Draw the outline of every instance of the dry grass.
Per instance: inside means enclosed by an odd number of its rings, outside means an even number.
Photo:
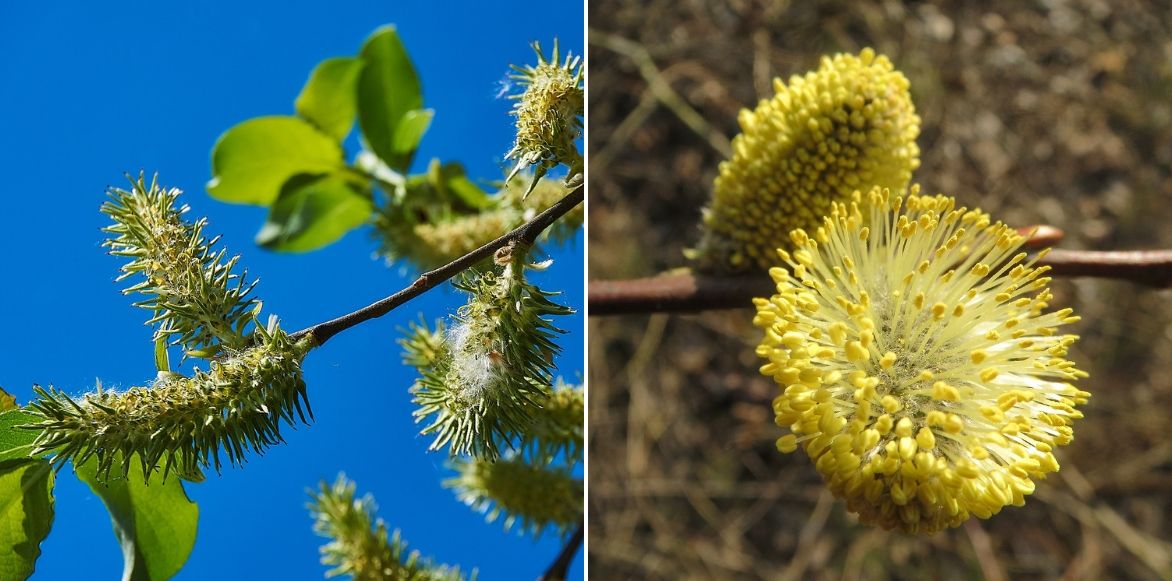
[[[589,114],[590,182],[590,278],[645,276],[684,264],[680,251],[699,240],[698,219],[741,109],[770,94],[769,80],[812,69],[821,54],[872,47],[889,56],[912,81],[913,98],[923,119],[922,166],[914,178],[929,192],[945,192],[1013,224],[1049,223],[1067,230],[1063,247],[1110,249],[1172,246],[1172,84],[1172,6],[1167,2],[1068,1],[914,4],[866,0],[815,3],[592,0]],[[1139,578],[1172,578],[1172,339],[1172,295],[1114,281],[1058,281],[1054,304],[1073,306],[1083,318],[1073,358],[1092,373],[1085,386],[1095,394],[1075,428],[1076,442],[1060,451],[1061,471],[1041,484],[1025,506],[928,538],[876,531],[857,524],[827,492],[804,455],[779,456],[771,444],[780,433],[771,420],[772,382],[758,375],[749,310],[712,312],[697,316],[638,316],[590,320],[590,570],[599,579]]]

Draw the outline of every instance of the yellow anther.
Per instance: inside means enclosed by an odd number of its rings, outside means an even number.
[[[933,384],[931,396],[933,400],[940,401],[958,401],[960,397],[959,391],[956,387],[949,385],[942,381],[938,381]]]
[[[779,383],[786,385],[798,383],[800,380],[801,369],[794,367],[788,367],[780,370],[775,376]]]
[[[945,413],[938,410],[932,410],[927,413],[925,417],[925,423],[930,427],[942,427],[946,425],[947,417]]]
[[[935,437],[929,427],[921,427],[916,436],[916,441],[919,447],[927,450],[934,449],[936,441]]]
[[[790,453],[795,451],[797,447],[797,437],[793,434],[788,434],[777,439],[776,446],[779,451],[783,453]]]
[[[834,322],[827,328],[832,342],[836,345],[841,345],[844,343],[847,331],[846,325],[840,322]]]
[[[947,433],[957,434],[963,431],[964,425],[962,418],[955,414],[947,414],[943,427]]]
[[[851,341],[846,344],[845,350],[846,356],[849,361],[856,362],[868,360],[870,355],[868,350],[864,348],[860,342],[856,341]]]
[[[1000,424],[1004,423],[1004,414],[1000,408],[991,406],[982,406],[979,410],[982,415],[987,419],[996,424]]]
[[[931,308],[931,312],[934,319],[938,320],[943,319],[947,310],[947,305],[941,302],[936,302]]]
[[[802,346],[806,341],[806,337],[801,333],[791,331],[784,334],[781,339],[781,343],[785,346],[792,349]]]
[[[900,458],[906,462],[912,460],[917,450],[917,441],[911,437],[904,436],[899,439],[898,449]]]
[[[913,429],[914,427],[912,421],[907,417],[902,417],[897,423],[895,427],[896,435],[902,437],[910,437],[913,433]]]

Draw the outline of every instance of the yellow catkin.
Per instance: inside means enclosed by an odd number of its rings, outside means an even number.
[[[775,263],[777,246],[789,231],[802,227],[812,233],[833,202],[847,199],[857,189],[865,190],[875,186],[904,189],[919,164],[919,149],[915,142],[920,124],[910,97],[908,80],[884,57],[867,48],[858,55],[842,54],[823,58],[819,70],[791,78],[788,84],[775,80],[775,95],[752,110],[743,110],[738,118],[743,132],[733,140],[733,157],[720,165],[712,199],[703,216],[705,234],[697,249],[688,254],[698,260],[698,267],[709,271],[764,270]],[[872,232],[858,231],[855,238],[864,242]]]
[[[773,405],[779,425],[791,431],[777,441],[782,453],[804,448],[835,494],[865,523],[911,532],[929,533],[959,525],[972,516],[987,518],[1008,505],[1021,505],[1034,488],[1034,481],[1059,468],[1052,449],[1072,442],[1072,424],[1090,395],[1072,384],[1087,375],[1064,357],[1077,336],[1058,334],[1058,327],[1078,320],[1069,309],[1043,312],[1052,294],[1045,287],[1047,267],[1015,256],[1025,238],[978,210],[967,210],[946,196],[920,196],[915,186],[905,197],[877,188],[832,205],[815,238],[799,234],[789,238],[801,247],[782,253],[784,266],[769,269],[778,293],[768,299],[757,299],[754,323],[766,332],[757,353],[769,361],[761,370],[776,379],[781,390]],[[1013,261],[1013,270],[976,268],[978,276],[961,276],[954,268],[960,264],[998,265]],[[865,297],[890,297],[893,288],[912,300],[876,300]]]

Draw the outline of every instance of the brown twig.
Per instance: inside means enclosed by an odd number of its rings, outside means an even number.
[[[584,534],[584,526],[581,522],[576,531],[544,573],[539,577],[537,581],[562,581],[566,579],[569,568],[577,551],[583,540]]]
[[[1062,250],[1057,248],[1039,262],[1052,267],[1050,273],[1057,276],[1110,278],[1125,280],[1157,288],[1167,288],[1172,286],[1172,250],[1101,251]]]
[[[752,275],[727,276],[721,277],[690,274],[672,274],[642,279],[589,282],[588,307],[590,315],[608,315],[659,312],[683,312],[750,307],[752,298],[773,295],[774,285],[767,275],[759,273]],[[1050,266],[1050,275],[1073,277],[1093,277],[1126,280],[1158,288],[1172,287],[1172,250],[1124,251],[1088,251],[1055,249],[1037,263]]]
[[[393,294],[367,306],[329,321],[317,324],[292,334],[296,340],[311,335],[315,345],[320,346],[338,333],[368,320],[380,317],[487,258],[500,249],[512,243],[533,244],[541,233],[559,218],[584,200],[583,186],[579,186],[528,222],[450,263],[420,275],[412,284]]]

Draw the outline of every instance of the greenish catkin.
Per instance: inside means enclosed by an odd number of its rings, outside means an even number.
[[[459,499],[474,509],[484,513],[489,522],[502,521],[506,531],[518,526],[538,536],[546,529],[554,529],[563,535],[573,528],[582,517],[583,483],[574,477],[567,466],[534,465],[518,455],[493,461],[471,458],[454,459],[452,465],[458,475],[444,482],[445,486],[453,489]]]
[[[224,457],[233,465],[243,464],[249,452],[262,453],[267,448],[283,441],[280,431],[281,424],[294,425],[312,418],[300,364],[309,347],[308,341],[295,342],[272,321],[269,327],[258,329],[256,345],[212,361],[208,371],[197,370],[191,378],[163,372],[150,387],[134,387],[125,391],[101,390],[75,398],[58,389],[34,387],[39,398],[30,403],[30,409],[45,419],[32,427],[42,431],[35,442],[34,455],[53,453],[55,464],[71,460],[78,465],[94,459],[103,478],[118,470],[126,474],[132,454],[140,456],[145,480],[160,468],[165,479],[172,471],[191,479],[210,466],[219,471]]]
[[[413,326],[410,335],[401,342],[405,350],[404,361],[419,368],[421,376],[411,390],[418,408],[415,414],[417,421],[427,422],[421,433],[435,436],[431,449],[448,448],[451,455],[470,454],[481,458],[494,459],[500,456],[501,449],[513,447],[519,436],[529,429],[550,393],[554,358],[559,349],[552,339],[560,332],[552,323],[549,317],[568,314],[573,311],[551,301],[552,296],[526,280],[524,272],[527,268],[523,251],[516,249],[516,255],[505,257],[501,266],[468,277],[455,285],[468,293],[469,299],[450,326],[438,326],[434,332],[423,325]]]
[[[314,520],[314,532],[331,540],[321,548],[322,564],[333,567],[326,573],[327,577],[349,575],[356,581],[463,581],[476,578],[475,569],[470,577],[463,574],[458,567],[436,565],[421,557],[419,551],[408,551],[406,542],[402,540],[398,530],[389,534],[385,521],[375,516],[377,507],[371,494],[355,499],[355,484],[340,474],[334,484],[321,483],[318,490],[310,493],[312,500],[308,507]]]
[[[250,343],[248,328],[259,312],[260,302],[249,296],[254,283],[246,282],[246,274],[235,272],[239,256],[228,257],[225,249],[216,249],[217,237],[209,239],[203,234],[207,221],[202,218],[190,223],[182,220],[189,207],[178,204],[179,190],[162,188],[155,179],[148,185],[141,173],[128,190],[113,188],[109,190],[110,198],[100,209],[115,222],[103,230],[110,236],[104,243],[112,255],[129,258],[117,280],[136,278],[140,281],[125,289],[124,293],[143,295],[143,299],[135,304],[154,313],[148,323],[156,326],[156,336],[184,347],[185,353],[203,356],[212,355],[221,348],[242,349]]]
[[[538,58],[538,65],[512,66],[515,73],[510,77],[524,87],[522,92],[509,96],[515,103],[511,114],[515,117],[516,135],[514,145],[506,155],[506,159],[516,160],[517,164],[511,174],[510,179],[524,168],[533,167],[533,185],[550,170],[560,164],[568,167],[567,181],[580,176],[584,168],[582,156],[574,143],[582,134],[584,103],[584,72],[582,59],[569,53],[560,56],[556,39],[551,57],[547,60],[537,42],[532,44]]]

